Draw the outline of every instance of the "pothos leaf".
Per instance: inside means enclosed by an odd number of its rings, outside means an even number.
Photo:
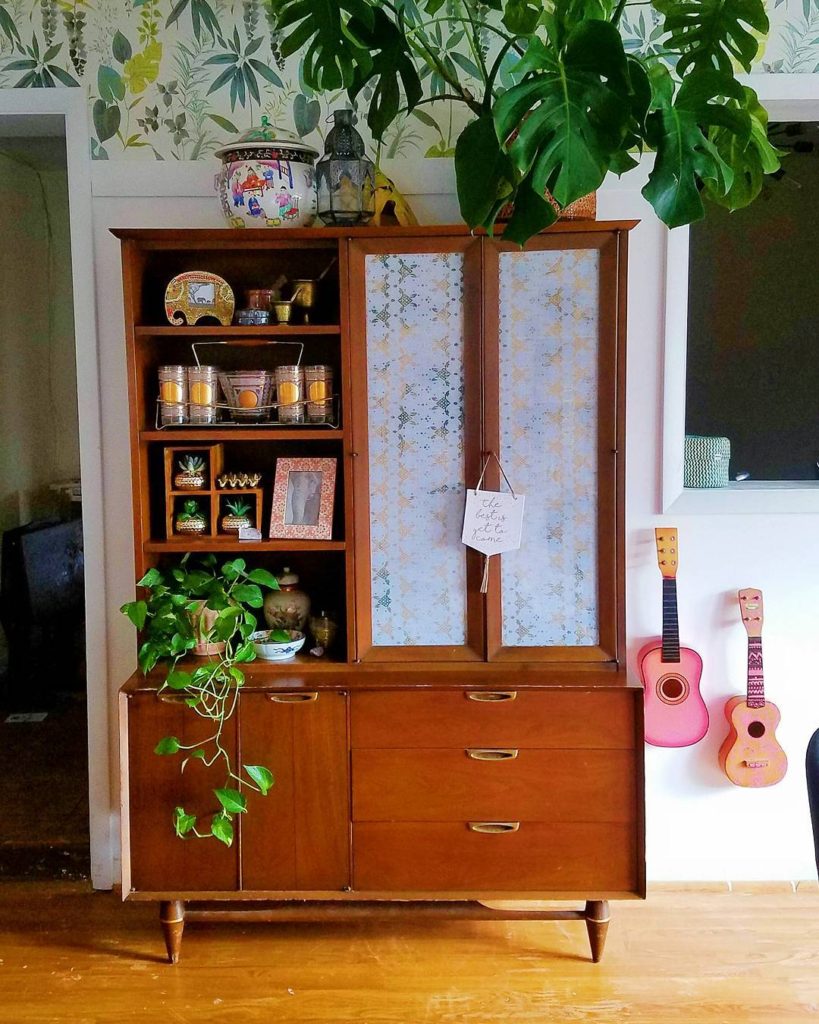
[[[174,827],[177,836],[183,837],[195,827],[196,823],[196,816],[185,812],[184,808],[180,807],[174,807]]]
[[[229,847],[232,845],[234,834],[233,826],[229,818],[226,814],[222,813],[213,818],[211,826],[211,834]]]
[[[266,795],[274,783],[274,777],[272,773],[268,768],[258,765],[243,765],[244,769],[253,782],[258,786],[263,796]]]
[[[222,788],[213,790],[215,794],[225,811],[232,813],[244,813],[247,809],[247,804],[246,797],[238,790],[231,788]]]
[[[154,749],[154,753],[160,755],[170,755],[178,752],[180,748],[179,740],[174,736],[169,736],[161,739]]]

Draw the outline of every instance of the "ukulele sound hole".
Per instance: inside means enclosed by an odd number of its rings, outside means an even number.
[[[755,721],[750,723],[747,730],[750,736],[756,739],[760,738],[765,734],[766,730],[765,725],[761,722]]]
[[[688,685],[684,678],[677,675],[669,674],[660,679],[658,686],[658,694],[661,700],[669,704],[677,704],[684,700],[688,694]]]

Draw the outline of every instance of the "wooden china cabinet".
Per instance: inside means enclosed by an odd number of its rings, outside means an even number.
[[[224,784],[197,761],[181,776],[177,759],[156,757],[152,747],[165,734],[195,742],[199,721],[152,677],[131,676],[120,697],[124,899],[157,900],[170,960],[178,959],[183,921],[217,917],[273,921],[412,914],[493,919],[585,919],[594,961],[602,955],[610,898],[644,897],[642,692],[626,675],[624,632],[624,415],[627,222],[562,222],[520,248],[455,227],[282,230],[117,230],[122,246],[131,422],[136,573],[171,563],[184,552],[242,553],[249,565],[296,570],[315,607],[332,608],[340,627],[335,647],[322,659],[303,651],[287,664],[252,662],[227,739],[243,762],[269,764],[277,780],[266,799],[251,793],[233,845],[176,838],[171,823],[175,805],[215,811],[212,788]],[[165,537],[164,449],[220,444],[224,467],[262,471],[263,525],[268,524],[275,460],[293,455],[336,458],[338,466],[332,539],[309,541]],[[280,342],[303,344],[303,363],[332,365],[338,399],[333,425],[223,424],[157,428],[157,367],[199,360],[232,369],[292,364],[294,348]],[[315,278],[329,266],[310,323],[271,327],[169,326],[161,303],[168,280],[184,270],[209,270],[227,279],[237,295],[278,278]],[[484,488],[503,489],[498,464],[526,502],[521,548],[490,559],[487,593],[481,593],[482,556],[460,543],[465,488],[474,487],[487,460]],[[541,900],[581,901],[577,909],[543,910]]]

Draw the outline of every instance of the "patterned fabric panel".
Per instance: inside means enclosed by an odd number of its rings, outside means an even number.
[[[464,503],[463,254],[391,254],[366,257],[368,390],[369,396],[369,470],[371,530],[372,637],[374,646],[463,645],[466,641],[466,552],[460,540]]]
[[[595,646],[598,642],[597,579],[597,391],[599,259],[596,249],[558,252],[503,253],[500,258],[500,373],[501,461],[513,486],[526,495],[521,549],[502,554],[502,643],[507,646]]]

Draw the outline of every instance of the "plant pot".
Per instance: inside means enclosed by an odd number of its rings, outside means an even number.
[[[222,517],[221,522],[221,528],[224,532],[237,533],[243,528],[248,527],[252,527],[253,524],[248,516],[242,515],[227,514]]]
[[[546,189],[543,196],[558,213],[558,220],[595,220],[597,211],[596,192],[590,193],[562,208]],[[511,220],[515,208],[514,203],[508,203],[501,210],[496,219],[500,222]]]
[[[174,478],[174,485],[177,490],[200,489],[204,487],[205,481],[204,473],[195,473],[180,471]]]
[[[204,533],[207,527],[206,519],[202,518],[191,518],[182,520],[177,517],[174,528],[176,533],[180,534],[197,535]]]
[[[226,646],[225,642],[216,642],[208,641],[208,636],[218,618],[218,612],[206,607],[206,602],[202,600],[197,602],[197,610],[189,612],[190,617],[197,640],[193,653],[199,657],[221,655],[224,651]]]

